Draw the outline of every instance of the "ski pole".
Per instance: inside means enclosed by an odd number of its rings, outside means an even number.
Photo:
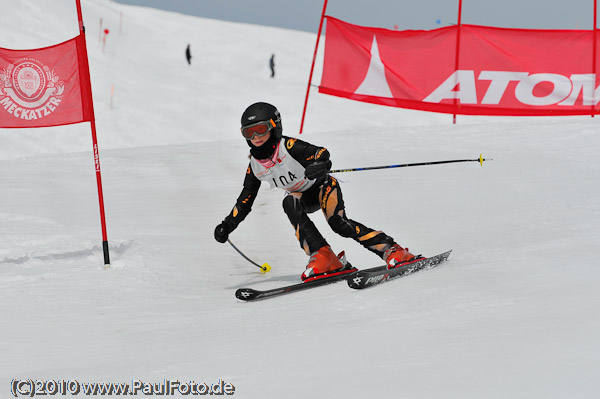
[[[258,264],[250,259],[243,253],[228,239],[227,241],[243,258],[247,260],[254,265],[261,269],[261,273],[266,273],[270,271],[271,267],[268,263],[264,263],[262,266]]]
[[[356,168],[346,169],[332,170],[327,173],[335,173],[348,172],[369,170],[380,169],[395,168],[417,166],[433,165],[450,163],[467,162],[479,162],[483,167],[483,162],[487,160],[493,160],[491,159],[484,159],[481,153],[479,159],[444,160],[446,161],[434,161],[415,163],[403,164],[391,165],[379,166]]]

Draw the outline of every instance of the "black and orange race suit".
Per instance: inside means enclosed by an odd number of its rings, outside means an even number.
[[[352,238],[364,247],[381,257],[388,248],[395,244],[394,240],[383,232],[374,230],[360,223],[348,218],[346,214],[340,184],[336,178],[327,174],[310,184],[303,186],[303,191],[289,191],[283,201],[283,207],[294,229],[300,245],[309,256],[328,243],[307,215],[321,209],[329,225],[333,231],[342,236]],[[234,207],[224,221],[233,231],[250,212],[261,185],[261,180],[274,184],[268,180],[272,178],[278,188],[277,181],[270,176],[263,176],[263,172],[268,166],[260,170],[261,179],[257,177],[256,161],[251,158],[251,162],[247,169],[242,191],[238,198]],[[326,148],[315,146],[304,141],[283,136],[284,145],[279,147],[283,150],[282,160],[275,156],[271,163],[285,162],[285,158],[288,154],[304,168],[314,161],[327,162],[331,168],[330,154]],[[297,179],[305,178],[297,173],[293,176]]]

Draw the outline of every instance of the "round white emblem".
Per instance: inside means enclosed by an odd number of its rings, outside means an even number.
[[[6,110],[13,117],[24,120],[31,120],[42,119],[55,111],[62,101],[65,82],[61,81],[55,72],[35,58],[23,58],[8,66],[0,72],[0,106]]]
[[[29,61],[22,61],[14,65],[12,76],[13,76],[13,85],[17,94],[26,99],[34,100],[42,94],[47,84],[47,80],[44,72],[40,66],[33,62]]]

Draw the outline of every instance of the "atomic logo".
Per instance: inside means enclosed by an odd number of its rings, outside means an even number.
[[[385,66],[380,57],[376,36],[374,36],[372,41],[370,54],[371,56],[369,67],[366,75],[363,81],[354,93],[356,94],[389,98],[394,98],[385,75]]]
[[[353,279],[353,283],[356,285],[360,285],[361,281],[362,281],[362,277],[358,276]]]
[[[7,68],[0,71],[0,105],[15,118],[26,120],[35,120],[43,118],[55,111],[63,99],[64,83],[48,66],[33,58],[23,58],[13,64],[9,64]]]

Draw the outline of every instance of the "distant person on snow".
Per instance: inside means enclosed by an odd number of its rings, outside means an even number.
[[[234,231],[250,212],[260,187],[262,181],[268,181],[272,187],[281,188],[289,193],[283,198],[283,208],[291,223],[302,248],[310,258],[305,270],[301,276],[303,281],[311,277],[342,270],[344,266],[332,251],[327,242],[307,215],[320,208],[333,231],[344,237],[350,237],[367,249],[384,259],[389,268],[417,258],[407,250],[398,245],[393,238],[380,231],[376,231],[348,218],[346,214],[340,186],[338,180],[328,174],[332,164],[329,151],[325,148],[316,146],[303,141],[282,135],[281,117],[276,107],[267,103],[259,102],[248,107],[243,114],[241,120],[241,132],[250,148],[250,161],[240,196],[230,214],[215,228],[214,235],[216,240],[221,243],[226,242],[230,233]]]
[[[191,61],[192,57],[191,55],[190,44],[188,44],[185,52],[186,58],[189,65],[191,65]]]
[[[269,66],[271,71],[271,78],[274,78],[275,76],[275,64],[274,60],[275,54],[272,54],[269,62]]]

